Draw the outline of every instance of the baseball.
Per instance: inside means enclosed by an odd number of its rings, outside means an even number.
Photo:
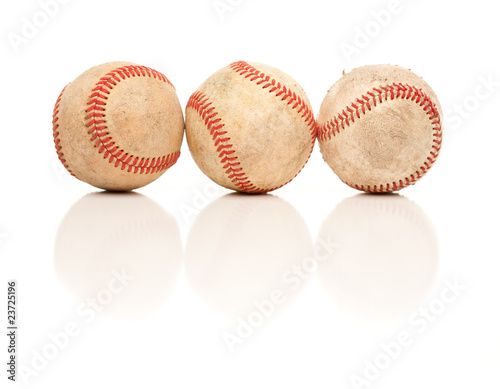
[[[57,153],[60,160],[69,172],[77,178],[99,188],[115,191],[128,191],[144,186],[155,180],[176,163],[180,154],[184,125],[182,109],[173,86],[164,75],[153,69],[127,62],[111,62],[91,68],[65,87],[57,100],[53,115],[53,135]]]
[[[424,80],[409,70],[389,65],[372,65],[358,68],[344,75],[328,92],[321,106],[318,118],[318,141],[324,159],[343,182],[356,189],[367,192],[389,192],[399,190],[415,183],[427,173],[437,159],[441,147],[442,137],[442,111],[436,95]]]
[[[312,151],[316,136],[316,124],[313,112],[306,94],[296,81],[282,71],[265,65],[240,61],[232,64],[220,70],[207,79],[189,99],[186,109],[186,135],[190,151],[199,168],[211,179],[222,186],[237,191],[251,193],[259,193],[268,192],[280,188],[292,180],[305,165]]]

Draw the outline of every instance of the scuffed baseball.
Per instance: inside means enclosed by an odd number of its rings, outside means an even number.
[[[442,110],[436,95],[427,83],[421,78],[409,70],[397,66],[385,65],[371,65],[358,68],[344,75],[328,92],[321,106],[318,118],[318,141],[324,159],[341,180],[353,188],[368,192],[389,192],[398,190],[413,184],[425,175],[435,161],[441,148],[442,132]]]
[[[224,187],[241,192],[254,193],[268,192],[281,187],[291,181],[305,165],[312,151],[316,136],[316,124],[313,112],[306,94],[296,81],[281,71],[266,65],[239,61],[220,70],[207,79],[190,98],[186,110],[186,135],[190,151],[199,168],[212,180]]]
[[[147,185],[158,178],[178,160],[183,137],[184,123],[182,109],[173,86],[165,76],[153,69],[127,62],[111,62],[91,68],[65,87],[55,105],[53,117],[53,133],[56,150],[60,160],[73,176],[98,188],[115,191],[128,191]]]

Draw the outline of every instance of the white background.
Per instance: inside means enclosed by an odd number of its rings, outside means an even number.
[[[213,1],[68,1],[47,15],[37,0],[3,2],[0,10],[1,40],[1,103],[0,300],[6,301],[7,279],[19,280],[19,382],[38,388],[136,387],[299,388],[353,388],[352,375],[367,379],[373,388],[498,387],[500,361],[499,310],[498,199],[500,68],[498,11],[491,0],[469,2],[424,0],[379,1],[333,2],[314,0],[305,1],[221,0],[228,8],[216,10]],[[236,60],[262,62],[286,71],[306,89],[316,114],[328,88],[346,71],[365,64],[388,63],[409,67],[432,85],[445,111],[445,143],[436,165],[418,184],[392,196],[365,196],[342,184],[322,160],[318,146],[304,171],[289,185],[267,196],[226,195],[197,169],[184,143],[179,162],[157,181],[133,194],[96,194],[97,190],[69,176],[60,166],[53,146],[51,119],[53,105],[62,87],[92,65],[123,59],[158,69],[175,84],[182,106],[203,80],[220,68]],[[235,332],[241,319],[259,318],[254,303],[269,299],[274,289],[282,291],[286,299],[231,353],[222,336]],[[287,271],[307,262],[320,238],[334,242],[332,254],[292,290]],[[87,298],[104,297],[114,269],[135,278],[94,317],[81,309]],[[379,374],[365,370],[368,364],[387,362],[382,344],[392,344],[405,331],[413,342],[394,354]],[[40,27],[17,46],[11,42],[33,18]],[[457,282],[465,287],[451,300],[448,285]],[[0,362],[7,361],[6,337],[2,335]],[[76,327],[69,340],[59,334],[69,325]],[[350,56],[341,51],[347,44],[358,47]],[[6,372],[1,368],[0,387],[7,387]],[[420,315],[430,304],[432,316],[424,320]],[[0,324],[4,327],[6,313],[3,307]],[[360,31],[370,34],[363,41]]]

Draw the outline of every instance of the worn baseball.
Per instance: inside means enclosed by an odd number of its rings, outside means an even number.
[[[322,104],[318,118],[318,141],[324,159],[341,180],[353,188],[367,192],[387,192],[396,191],[413,184],[425,175],[437,159],[441,147],[442,137],[442,112],[438,99],[429,85],[413,72],[397,66],[385,65],[371,65],[358,68],[344,75],[328,92]]]
[[[280,188],[292,180],[305,165],[312,151],[316,136],[316,124],[313,112],[306,94],[296,81],[281,71],[266,65],[239,61],[220,70],[207,79],[189,99],[186,110],[186,135],[190,151],[199,168],[211,179],[222,186],[237,191],[251,193],[259,193],[268,192]]]
[[[73,176],[98,188],[115,191],[128,191],[144,186],[155,180],[176,163],[179,157],[184,128],[183,114],[174,87],[164,75],[153,69],[127,62],[110,62],[89,69],[64,88],[56,102],[53,115],[53,135],[57,153],[61,162]]]

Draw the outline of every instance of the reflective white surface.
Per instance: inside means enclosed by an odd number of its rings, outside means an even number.
[[[328,217],[323,224],[319,238],[325,240],[330,236],[339,245],[322,268],[322,281],[335,302],[347,310],[351,310],[367,318],[404,315],[408,315],[418,308],[432,290],[439,262],[438,242],[432,223],[415,203],[398,194],[379,196],[360,194],[342,201]]]
[[[312,255],[312,240],[305,221],[291,205],[281,198],[272,195],[248,196],[241,194],[228,194],[216,200],[201,212],[190,231],[186,248],[186,278],[194,290],[210,304],[233,316],[248,314],[254,309],[254,303],[267,299],[274,289],[281,289],[289,301],[299,292],[302,282],[293,272],[294,266],[298,266],[303,259]]]
[[[96,298],[95,304],[99,307],[110,306],[102,312],[128,316],[142,316],[150,311],[159,309],[171,293],[179,275],[182,253],[180,234],[176,220],[153,201],[138,193],[117,194],[102,192],[86,195],[71,208],[61,222],[55,241],[54,254],[55,271],[60,282],[78,299]]]

